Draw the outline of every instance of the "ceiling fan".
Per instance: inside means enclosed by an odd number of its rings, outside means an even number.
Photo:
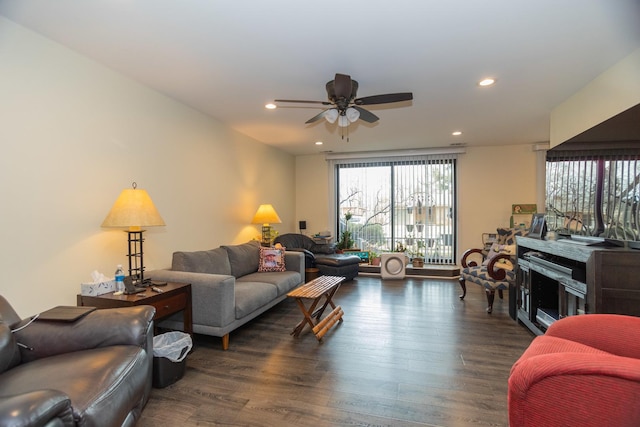
[[[326,83],[326,89],[328,96],[328,101],[293,100],[277,99],[273,102],[280,103],[296,103],[319,104],[331,106],[305,122],[307,124],[313,123],[325,117],[328,122],[333,123],[337,120],[340,127],[345,127],[359,119],[369,123],[373,123],[379,120],[379,117],[360,106],[365,105],[373,105],[391,103],[412,100],[414,95],[410,92],[385,94],[356,98],[359,83],[348,75],[336,73],[335,79]]]

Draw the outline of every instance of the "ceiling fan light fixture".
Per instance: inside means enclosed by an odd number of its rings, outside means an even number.
[[[277,108],[276,104],[272,103],[269,103],[265,105],[265,108],[268,109],[275,109]]]
[[[338,109],[333,108],[328,110],[327,110],[325,114],[325,118],[327,121],[328,122],[332,124],[338,119],[339,114],[337,110]]]
[[[358,120],[360,116],[360,112],[357,109],[350,107],[346,109],[346,116],[349,122],[352,123]]]
[[[338,119],[338,126],[341,127],[348,127],[350,123],[350,122],[346,116],[347,115],[340,115]]]

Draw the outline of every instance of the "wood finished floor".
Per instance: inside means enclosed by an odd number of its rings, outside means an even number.
[[[508,293],[503,301],[497,298],[492,315],[485,313],[486,299],[481,288],[470,283],[465,301],[458,300],[459,288],[456,280],[411,278],[400,281],[381,281],[379,277],[360,276],[355,280],[344,283],[334,299],[344,310],[344,321],[328,332],[320,344],[307,327],[298,339],[288,334],[302,317],[294,300],[288,299],[231,334],[229,351],[222,351],[220,339],[198,335],[194,339],[194,350],[187,360],[187,369],[183,379],[164,389],[154,389],[137,426],[486,426],[507,426],[507,379],[510,368],[534,337],[528,330],[511,319],[508,314]]]

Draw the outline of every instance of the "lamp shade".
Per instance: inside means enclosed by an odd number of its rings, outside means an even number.
[[[356,109],[351,107],[347,109],[345,114],[349,122],[352,123],[358,120],[360,116],[360,112]]]
[[[265,224],[278,223],[278,224],[282,222],[275,210],[271,204],[264,204],[260,205],[252,221],[252,224]]]
[[[327,121],[328,122],[332,124],[336,121],[339,115],[338,110],[334,108],[327,110],[325,114],[325,118]]]
[[[102,227],[128,227],[130,231],[134,231],[139,230],[143,227],[156,226],[165,226],[165,222],[160,215],[147,192],[141,189],[137,189],[134,182],[133,188],[123,190],[115,202],[107,216],[102,223]]]

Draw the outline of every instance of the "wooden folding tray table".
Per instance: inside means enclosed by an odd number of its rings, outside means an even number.
[[[343,312],[342,307],[334,305],[333,298],[345,277],[335,276],[321,276],[301,286],[288,293],[287,296],[295,299],[302,312],[304,317],[290,334],[297,338],[308,323],[319,342],[330,328],[338,322],[342,322]],[[334,309],[324,319],[320,320],[324,311],[329,304]],[[303,300],[312,299],[311,305],[307,309]],[[320,308],[316,308],[324,296],[325,300]]]

